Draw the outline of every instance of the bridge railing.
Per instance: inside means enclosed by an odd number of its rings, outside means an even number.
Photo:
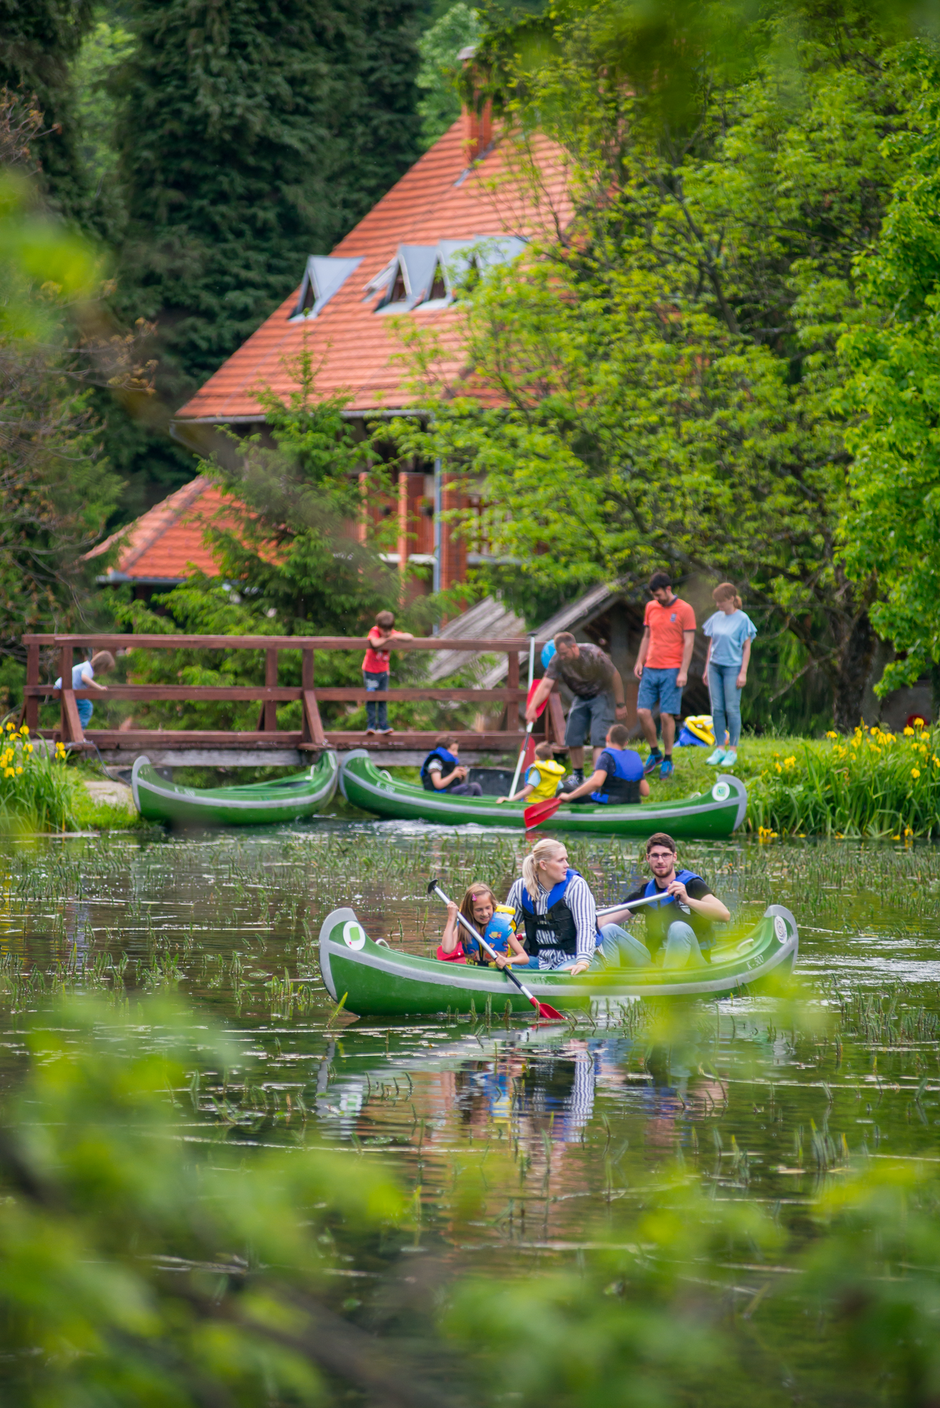
[[[57,697],[60,704],[59,728],[46,732],[75,747],[92,741],[99,746],[132,748],[172,740],[175,746],[282,745],[313,751],[328,746],[363,746],[363,732],[348,734],[324,731],[319,706],[321,702],[469,702],[504,705],[502,728],[494,733],[460,735],[479,749],[512,747],[520,734],[519,708],[527,693],[520,685],[520,654],[529,650],[529,637],[487,639],[422,638],[394,643],[395,651],[450,651],[507,655],[507,684],[503,688],[411,687],[368,692],[364,687],[316,687],[316,657],[319,652],[346,651],[364,652],[370,641],[361,637],[89,634],[35,634],[22,637],[28,656],[22,720],[35,732],[39,729],[40,702]],[[83,729],[78,714],[77,699],[101,699],[99,692],[72,689],[72,670],[76,651],[140,651],[153,649],[244,650],[265,652],[264,685],[198,686],[178,684],[108,685],[108,699],[131,701],[230,702],[258,701],[261,705],[258,729],[209,731],[108,729]],[[279,655],[285,650],[301,652],[301,686],[283,686],[278,683]],[[300,731],[278,731],[276,712],[278,704],[301,700],[303,721]],[[57,653],[61,689],[40,681],[43,651]],[[425,743],[429,734],[396,730],[396,744],[406,747]]]

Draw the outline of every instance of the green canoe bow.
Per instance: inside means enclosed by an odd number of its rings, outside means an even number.
[[[447,1011],[482,1014],[489,1003],[493,1016],[503,1016],[508,1002],[511,1011],[533,1013],[532,1005],[499,970],[416,957],[369,938],[353,910],[341,907],[328,915],[320,930],[319,944],[321,973],[328,991],[335,1002],[344,998],[348,1012],[371,1016],[426,1016]],[[590,1008],[592,1003],[651,997],[683,997],[713,1000],[766,984],[773,975],[784,975],[791,970],[798,953],[798,932],[794,916],[783,906],[771,905],[750,933],[716,946],[708,965],[666,972],[662,968],[589,970],[573,978],[569,974],[520,969],[520,976],[536,997],[564,1011]]]
[[[670,802],[626,806],[583,804],[560,808],[545,825],[544,831],[615,835],[644,838],[659,830],[679,839],[718,839],[729,836],[744,821],[748,794],[743,782],[732,775],[719,775],[708,793]],[[447,826],[469,823],[524,829],[524,802],[497,804],[494,798],[454,796],[445,792],[434,793],[397,779],[374,765],[366,751],[357,749],[344,756],[339,783],[341,794],[352,804],[382,817],[425,821]]]
[[[131,783],[135,803],[142,817],[154,822],[205,826],[256,825],[292,822],[315,814],[332,799],[336,789],[339,771],[337,754],[326,750],[308,771],[288,777],[240,786],[199,789],[173,783],[160,776],[147,757],[141,756],[134,763]]]

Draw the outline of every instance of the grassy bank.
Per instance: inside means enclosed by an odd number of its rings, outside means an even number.
[[[137,813],[92,796],[86,786],[86,771],[68,760],[61,743],[51,752],[42,739],[33,740],[28,729],[8,724],[0,738],[0,833],[24,835],[133,827],[139,823]]]

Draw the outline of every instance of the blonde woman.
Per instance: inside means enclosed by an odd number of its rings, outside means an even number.
[[[756,627],[742,608],[741,600],[734,585],[723,581],[711,593],[718,609],[703,625],[703,632],[710,639],[703,675],[709,688],[716,748],[706,761],[710,765],[732,766],[736,763],[741,727],[740,694],[746,683],[752,641],[757,633]],[[729,747],[723,746],[726,728],[729,736]]]
[[[598,941],[596,904],[591,890],[579,873],[569,867],[566,846],[555,840],[543,839],[537,842],[523,863],[522,877],[514,883],[507,898],[507,905],[515,908],[517,920],[524,927],[526,952],[538,958],[540,969],[569,969],[573,975],[584,971],[593,960]]]

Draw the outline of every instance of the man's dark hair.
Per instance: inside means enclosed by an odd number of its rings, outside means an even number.
[[[572,645],[577,643],[574,635],[570,632],[560,632],[553,637],[556,649],[563,645]]]
[[[607,738],[611,744],[619,749],[625,748],[629,745],[630,739],[630,733],[628,728],[622,724],[615,724],[608,731]]]
[[[665,833],[654,833],[648,840],[646,844],[646,855],[655,847],[661,847],[670,850],[673,854],[677,854],[677,846],[675,841],[672,837]]]
[[[648,589],[652,592],[661,589],[672,589],[672,581],[670,575],[662,570],[653,574],[648,585]]]

